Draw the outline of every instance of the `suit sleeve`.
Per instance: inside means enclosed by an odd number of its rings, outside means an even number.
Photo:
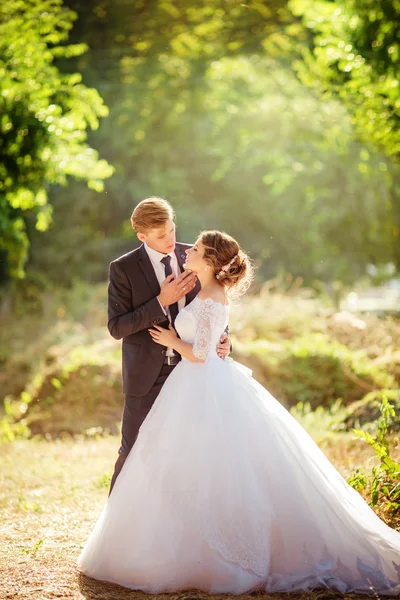
[[[165,321],[166,317],[157,297],[132,310],[132,291],[127,277],[121,265],[117,261],[110,264],[109,276],[108,299],[108,328],[111,335],[117,340],[153,326],[161,322]]]

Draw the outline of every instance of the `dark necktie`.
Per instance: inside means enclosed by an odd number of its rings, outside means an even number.
[[[167,255],[160,261],[164,264],[165,268],[165,276],[167,277],[172,274],[171,261],[171,256]],[[174,323],[179,311],[177,302],[169,306],[169,308],[171,319],[171,324],[174,325]]]

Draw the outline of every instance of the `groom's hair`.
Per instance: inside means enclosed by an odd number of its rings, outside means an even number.
[[[169,202],[159,197],[151,197],[141,201],[135,208],[131,216],[131,221],[132,227],[137,233],[161,227],[170,219],[173,220],[175,216],[173,209]]]

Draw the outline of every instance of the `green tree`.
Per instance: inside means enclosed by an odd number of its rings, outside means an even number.
[[[321,102],[310,90],[301,85],[292,72],[275,60],[254,56],[223,58],[210,64],[194,91],[186,85],[186,62],[175,56],[163,56],[164,82],[158,88],[156,74],[146,77],[143,65],[134,61],[124,66],[131,79],[121,84],[111,107],[111,114],[99,133],[99,140],[116,166],[116,174],[107,184],[106,192],[95,205],[90,190],[80,197],[77,209],[71,214],[69,194],[61,194],[54,200],[56,224],[45,240],[36,239],[33,251],[35,266],[64,281],[79,273],[88,279],[105,277],[108,259],[132,248],[136,241],[129,222],[129,215],[136,201],[155,193],[169,198],[177,210],[179,234],[184,241],[193,240],[201,228],[214,227],[225,229],[238,237],[260,265],[259,276],[271,276],[280,268],[311,281],[315,279],[351,281],[364,273],[366,264],[386,262],[392,259],[391,205],[392,166],[382,155],[356,140],[350,118],[338,101]]]
[[[61,283],[80,275],[91,280],[106,277],[108,259],[132,248],[136,241],[128,220],[134,204],[151,193],[167,197],[177,210],[179,234],[182,241],[191,241],[202,227],[219,227],[236,234],[260,265],[260,278],[284,269],[307,278],[352,280],[364,273],[366,264],[392,261],[396,239],[393,224],[398,176],[392,163],[369,143],[361,143],[349,116],[350,112],[337,97],[323,98],[295,78],[290,62],[313,35],[289,12],[286,1],[234,3],[185,0],[179,4],[157,0],[89,0],[84,4],[74,0],[66,0],[80,15],[70,37],[77,43],[89,42],[90,51],[73,59],[74,68],[83,73],[85,80],[99,89],[110,109],[110,115],[96,135],[96,144],[102,155],[115,165],[116,172],[96,199],[93,190],[51,190],[51,200],[55,213],[55,227],[43,238],[33,233],[32,265]]]
[[[65,44],[76,16],[72,10],[62,7],[62,0],[16,0],[0,3],[0,250],[11,277],[23,277],[29,244],[25,219],[34,213],[36,228],[41,231],[46,230],[51,222],[52,208],[48,200],[49,184],[65,185],[69,177],[85,180],[90,188],[102,190],[103,179],[112,175],[112,169],[87,142],[87,128],[97,129],[99,117],[105,117],[108,111],[97,91],[83,86],[80,74],[62,74],[57,65],[57,61],[82,54],[87,49],[85,44]]]
[[[400,2],[396,0],[386,0],[382,2],[372,2],[368,0],[341,0],[333,2],[329,0],[291,0],[290,5],[295,15],[302,18],[305,26],[311,34],[310,43],[302,52],[302,60],[297,62],[297,69],[303,82],[318,89],[324,96],[337,95],[348,109],[359,134],[363,138],[379,146],[388,156],[400,157],[400,102],[399,97],[400,75]]]

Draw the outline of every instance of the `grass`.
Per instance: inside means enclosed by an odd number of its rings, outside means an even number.
[[[0,446],[0,535],[2,550],[0,566],[0,599],[45,600],[55,599],[82,600],[137,600],[166,598],[175,600],[208,599],[208,595],[197,591],[155,596],[128,590],[112,584],[98,582],[81,575],[76,568],[76,559],[107,498],[109,479],[118,448],[118,437],[110,436],[105,438],[55,441],[36,440],[11,442]],[[355,467],[370,468],[374,459],[372,449],[349,434],[338,434],[335,438],[329,437],[319,442],[327,456],[346,478],[354,471]],[[323,600],[344,597],[336,592],[318,590],[311,593],[293,594],[275,594],[270,597],[276,600],[285,598],[292,599]],[[257,592],[243,596],[269,598],[266,594]],[[366,598],[349,593],[348,598]]]

